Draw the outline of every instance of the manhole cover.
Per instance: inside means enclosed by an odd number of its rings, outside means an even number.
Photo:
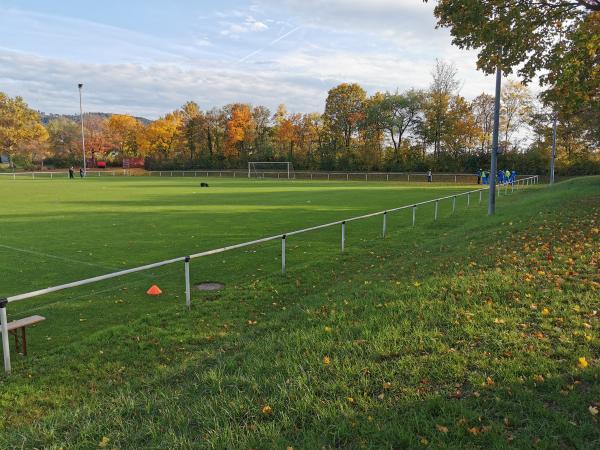
[[[203,282],[196,285],[196,289],[202,291],[215,291],[223,289],[226,286],[222,283],[218,282]]]

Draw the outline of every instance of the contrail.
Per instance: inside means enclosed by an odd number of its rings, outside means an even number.
[[[282,35],[272,41],[264,47],[261,48],[250,53],[239,60],[238,62],[243,62],[255,55],[258,54],[263,51],[267,48],[275,44],[302,28],[303,27],[299,26]]]

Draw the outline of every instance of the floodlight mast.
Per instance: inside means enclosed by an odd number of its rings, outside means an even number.
[[[83,164],[83,169],[84,177],[87,173],[86,156],[85,144],[84,127],[83,117],[82,98],[82,92],[83,84],[79,82],[78,87],[79,91],[80,109],[80,116],[81,128],[82,142]]]
[[[489,188],[488,215],[495,215],[496,191],[496,183],[497,161],[498,150],[499,130],[500,103],[501,87],[501,71],[500,62],[499,60],[496,72],[495,102],[494,109],[493,136],[492,142],[491,161],[490,167]]]
[[[553,120],[552,147],[552,151],[550,167],[550,175],[549,184],[554,184],[555,180],[555,161],[556,157],[557,135],[557,117],[555,114]]]

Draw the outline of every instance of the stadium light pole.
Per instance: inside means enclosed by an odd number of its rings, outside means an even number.
[[[83,117],[82,98],[82,92],[83,84],[79,82],[78,87],[79,91],[80,109],[80,119],[81,125],[82,143],[83,163],[83,167],[84,177],[87,173],[86,158],[85,144],[84,127]]]
[[[498,148],[499,132],[500,110],[501,80],[502,76],[500,62],[499,60],[496,72],[495,100],[494,111],[493,133],[491,157],[489,183],[488,215],[495,215],[496,191],[496,182],[497,162]]]
[[[554,184],[555,178],[555,160],[556,156],[557,134],[557,117],[558,116],[554,115],[553,124],[553,129],[552,152],[550,164],[550,176],[549,183],[550,185]]]

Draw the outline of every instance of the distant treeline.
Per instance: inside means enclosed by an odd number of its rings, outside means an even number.
[[[267,107],[238,103],[205,111],[192,101],[156,120],[148,122],[128,115],[85,114],[84,119],[87,157],[119,166],[124,157],[145,157],[146,169],[243,168],[250,161],[291,161],[296,169],[324,170],[401,171],[474,172],[489,165],[494,101],[493,97],[484,93],[469,101],[457,93],[460,85],[453,66],[438,61],[432,72],[432,80],[429,89],[379,93],[369,96],[359,84],[340,84],[329,91],[323,113],[291,113],[281,104],[274,114]],[[598,133],[582,118],[548,110],[520,82],[510,81],[504,84],[500,132],[501,152],[499,165],[523,173],[547,174],[550,159],[553,116],[558,116],[557,134],[558,138],[557,172],[565,175],[600,173]],[[0,93],[0,153],[8,154],[13,164],[23,168],[46,166],[62,167],[81,164],[81,129],[76,117],[54,116],[42,124],[38,113],[28,108],[21,98],[12,98]]]

